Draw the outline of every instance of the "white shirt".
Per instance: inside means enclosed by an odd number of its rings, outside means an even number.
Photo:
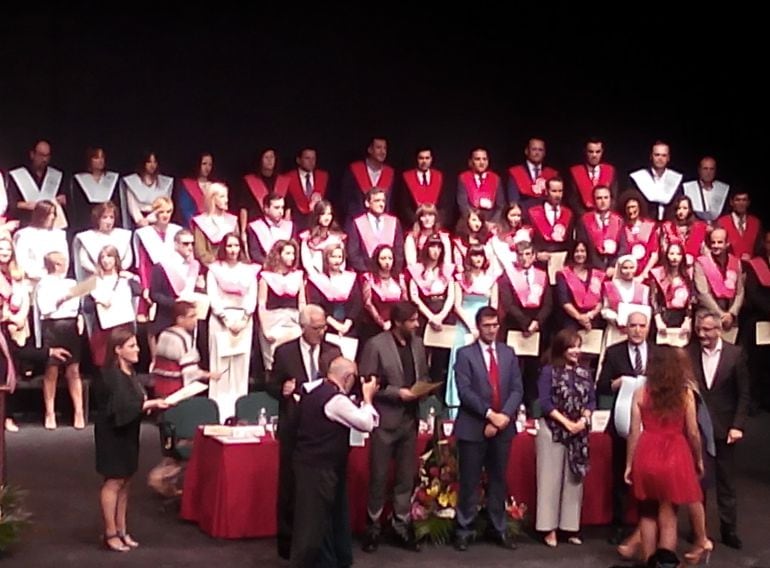
[[[378,183],[380,179],[383,168],[381,166],[377,169],[372,168],[370,160],[366,160],[366,166],[369,178],[373,185],[373,187],[377,187]]]
[[[596,213],[595,215],[596,221],[598,226],[604,228],[608,226],[610,217],[610,212],[608,211],[603,213]]]
[[[367,217],[372,228],[374,232],[378,234],[381,230],[383,225],[382,220],[382,216],[378,217],[373,214],[369,212],[367,213]]]
[[[306,342],[304,338],[300,336],[299,341],[300,349],[303,361],[304,368],[308,379],[312,381],[315,378],[311,372],[312,367],[311,362],[311,352],[317,375],[319,371],[319,363],[320,345],[313,346]]]
[[[359,407],[349,398],[344,396],[334,396],[328,401],[324,407],[324,413],[329,420],[339,423],[347,427],[355,429],[364,432],[371,432],[375,427],[379,425],[379,415],[375,408],[370,404],[364,403]],[[306,393],[310,393],[324,382],[322,378],[318,380],[306,383],[303,387]]]
[[[629,357],[631,364],[632,369],[635,363],[636,357],[636,350],[638,346],[638,348],[640,353],[642,365],[642,374],[645,374],[647,367],[648,347],[646,342],[643,342],[637,346],[637,345],[632,344],[629,340],[628,345],[628,351]]]
[[[299,168],[301,183],[304,193],[308,195],[308,189],[307,182],[309,178],[311,187],[315,189],[315,182],[313,172],[306,171]]]
[[[542,165],[536,165],[531,162],[528,159],[526,163],[529,172],[532,179],[537,179],[542,173],[543,168]],[[540,171],[536,171],[536,167],[538,170]]]
[[[592,181],[596,181],[599,179],[600,173],[600,165],[592,166],[588,165],[587,168],[589,177]]]
[[[721,337],[713,350],[709,350],[703,346],[701,353],[702,364],[706,385],[708,389],[712,388],[719,362],[723,345]]]
[[[530,268],[523,268],[525,278],[527,282],[529,288],[531,288],[534,283],[534,272],[533,267],[528,267]]]
[[[545,203],[544,205],[546,217],[548,221],[551,225],[554,225],[559,217],[560,210],[560,206],[558,205],[555,206],[548,203]]]
[[[479,187],[483,184],[483,180],[484,180],[486,176],[486,172],[481,172],[483,173],[478,173],[474,174],[474,178],[476,182],[478,187]]]
[[[498,369],[499,367],[499,360],[497,356],[496,347],[495,343],[489,344],[479,339],[479,344],[481,348],[487,372],[490,368],[491,360],[489,351],[490,347],[495,355],[495,358],[498,363]]]
[[[740,232],[741,228],[741,218],[743,221],[743,230],[746,231],[748,224],[748,215],[745,215],[742,217],[733,212],[732,211],[731,216],[734,225]]]
[[[429,186],[431,179],[431,170],[422,171],[417,169],[417,173],[418,182],[422,187],[423,183]]]

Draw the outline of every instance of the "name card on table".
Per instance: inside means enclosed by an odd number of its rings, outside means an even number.
[[[591,432],[604,432],[606,428],[609,423],[611,412],[610,410],[595,410],[591,416]]]
[[[756,323],[756,345],[770,345],[770,321],[760,321]]]

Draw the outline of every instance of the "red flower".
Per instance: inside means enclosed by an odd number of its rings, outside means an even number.
[[[440,472],[439,468],[436,466],[431,466],[429,470],[429,475],[431,478],[435,478],[439,476],[439,472]]]

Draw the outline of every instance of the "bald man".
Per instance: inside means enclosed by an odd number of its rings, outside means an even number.
[[[303,385],[298,411],[298,425],[294,462],[296,501],[302,504],[303,514],[296,517],[294,522],[290,566],[300,568],[311,566],[348,566],[352,564],[352,546],[347,508],[346,477],[350,429],[369,433],[378,425],[379,416],[372,403],[378,388],[376,380],[361,381],[363,404],[358,407],[348,396],[353,386],[359,380],[356,363],[339,356],[331,362],[326,378]]]
[[[63,192],[63,172],[49,165],[51,158],[51,147],[48,141],[38,140],[31,148],[29,152],[29,164],[10,170],[8,178],[7,197],[8,201],[7,216],[19,220],[22,227],[29,223],[32,211],[38,201],[46,200],[53,201],[62,207],[66,206],[66,196]],[[66,218],[62,228],[66,226]]]

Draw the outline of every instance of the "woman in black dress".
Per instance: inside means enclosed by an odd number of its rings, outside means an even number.
[[[136,337],[131,330],[117,329],[112,334],[108,343],[106,364],[101,377],[97,384],[96,394],[98,414],[95,423],[96,470],[105,478],[99,495],[105,527],[103,540],[106,549],[125,553],[139,544],[127,533],[126,518],[130,481],[138,466],[139,440],[140,426],[143,413],[152,410],[162,410],[170,406],[162,399],[147,400],[146,394],[133,371],[133,366],[138,361],[139,349]]]

